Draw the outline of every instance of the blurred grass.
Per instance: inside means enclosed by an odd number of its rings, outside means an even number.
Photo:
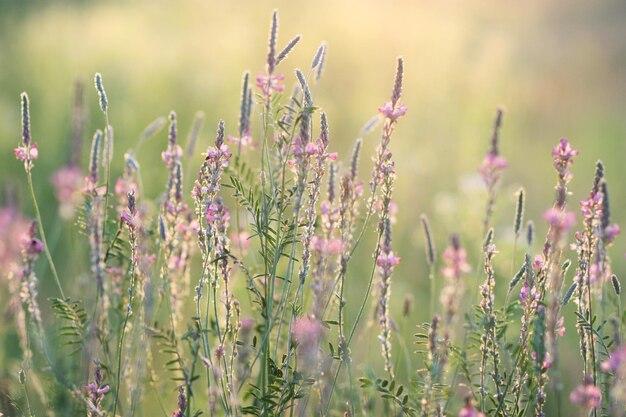
[[[626,85],[626,4],[620,0],[602,2],[566,1],[497,2],[408,1],[380,2],[369,0],[297,2],[279,1],[209,2],[205,1],[17,2],[0,0],[0,169],[3,184],[24,185],[21,165],[14,160],[11,150],[19,139],[19,93],[25,89],[30,94],[34,137],[41,149],[34,173],[47,227],[64,239],[70,234],[53,221],[55,203],[48,175],[67,161],[73,81],[77,78],[85,80],[90,113],[87,136],[103,123],[91,85],[94,72],[103,73],[116,139],[117,173],[121,168],[121,156],[150,121],[175,109],[185,137],[197,109],[208,114],[199,148],[205,147],[219,118],[225,118],[228,133],[236,132],[240,79],[246,68],[254,75],[263,69],[268,21],[272,8],[280,9],[280,45],[298,33],[304,38],[280,70],[286,72],[288,85],[293,82],[293,67],[307,68],[321,40],[330,44],[324,78],[314,89],[315,100],[328,114],[331,127],[331,147],[346,158],[355,136],[390,94],[396,56],[404,55],[406,68],[403,100],[410,111],[401,121],[392,144],[398,173],[396,196],[399,209],[394,242],[403,261],[394,276],[393,299],[399,318],[403,294],[412,293],[419,306],[427,306],[428,286],[418,214],[429,214],[438,248],[442,251],[449,233],[460,231],[475,259],[485,196],[475,172],[486,149],[496,105],[506,108],[501,149],[510,162],[497,202],[496,235],[503,252],[511,248],[514,194],[521,185],[528,190],[526,216],[538,225],[537,253],[546,229],[539,216],[551,204],[554,182],[549,149],[564,135],[582,152],[574,167],[572,207],[589,192],[595,160],[604,160],[615,222],[625,225]],[[144,148],[141,159],[147,196],[155,196],[163,189],[165,178],[159,154],[166,142],[163,132]],[[613,249],[614,270],[626,278],[625,236],[619,236]],[[376,133],[366,136],[361,175],[369,176],[369,157],[378,142]],[[427,307],[414,311],[403,327],[409,341],[415,324],[428,319]],[[496,258],[497,272],[507,281],[512,262],[508,255]],[[361,297],[363,282],[351,282],[347,300],[355,302]],[[366,281],[369,271],[367,263],[359,262],[350,277]],[[575,358],[577,347],[575,343],[564,347],[567,357]],[[66,276],[76,273],[70,261],[60,267]],[[27,212],[31,211],[25,191],[19,194]],[[53,287],[44,282],[46,295],[53,295]],[[377,355],[379,349],[375,341],[369,351]],[[71,256],[67,249],[56,258]],[[575,335],[571,320],[567,332]],[[368,248],[360,254],[367,261]]]

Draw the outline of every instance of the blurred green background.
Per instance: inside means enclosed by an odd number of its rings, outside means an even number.
[[[562,135],[582,151],[573,168],[572,207],[589,192],[596,159],[604,160],[615,222],[626,225],[626,4],[623,0],[588,1],[466,2],[440,1],[217,1],[0,1],[0,182],[22,187],[19,196],[27,213],[32,213],[24,187],[23,168],[11,154],[20,137],[19,93],[26,90],[30,94],[33,135],[41,153],[33,173],[47,228],[53,229],[56,204],[48,176],[68,160],[71,123],[72,87],[77,78],[85,81],[89,113],[86,138],[103,123],[92,81],[95,71],[103,74],[116,141],[117,173],[121,171],[121,156],[149,122],[173,109],[178,113],[182,137],[186,136],[197,109],[207,114],[199,147],[206,147],[220,118],[225,119],[228,133],[236,133],[241,75],[245,69],[255,75],[264,69],[269,16],[275,7],[280,11],[279,46],[298,33],[304,37],[280,70],[286,73],[288,88],[294,82],[293,67],[307,68],[321,40],[329,43],[325,74],[313,91],[316,103],[327,112],[331,128],[331,146],[344,161],[361,128],[390,94],[398,54],[405,58],[404,101],[410,111],[400,122],[392,143],[398,175],[395,197],[399,207],[394,244],[403,260],[395,272],[392,299],[399,320],[404,294],[411,294],[417,302],[411,316],[401,325],[409,341],[416,324],[428,320],[428,283],[418,214],[429,214],[438,249],[443,250],[450,232],[461,232],[475,264],[486,195],[476,171],[487,149],[495,107],[505,107],[501,152],[511,162],[500,187],[495,219],[496,242],[504,253],[511,248],[515,193],[520,186],[527,187],[527,219],[535,219],[540,243],[531,248],[538,253],[546,228],[539,215],[552,204],[554,180],[550,150]],[[147,195],[155,196],[163,190],[166,174],[159,157],[167,141],[164,131],[144,147],[141,161]],[[360,300],[369,265],[353,268],[347,302]],[[626,277],[626,236],[619,236],[611,251],[617,276]],[[378,135],[366,135],[361,173],[367,179]],[[510,279],[511,260],[508,254],[495,260],[502,287]],[[72,271],[71,255],[60,248],[55,256],[65,276]],[[577,343],[571,339],[561,345],[567,356],[576,359]],[[575,336],[572,306],[566,308],[569,336]],[[369,353],[377,359],[379,347],[372,337]],[[52,283],[42,282],[44,295],[54,295]],[[574,384],[581,370],[568,365]],[[369,247],[359,251],[363,260],[368,260]],[[60,237],[72,238],[66,230]]]

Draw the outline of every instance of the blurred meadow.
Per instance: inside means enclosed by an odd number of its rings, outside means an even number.
[[[273,8],[279,9],[281,45],[300,32],[304,37],[281,72],[294,67],[307,68],[321,41],[328,42],[327,62],[322,80],[312,87],[316,103],[328,113],[331,134],[330,147],[344,164],[361,129],[388,97],[397,55],[405,59],[403,103],[409,108],[391,143],[398,175],[394,197],[398,206],[394,245],[402,261],[395,271],[391,312],[409,342],[417,324],[428,321],[429,282],[419,215],[428,214],[439,252],[446,246],[449,233],[458,232],[467,243],[472,266],[480,268],[479,239],[487,194],[477,171],[488,146],[496,107],[505,108],[500,151],[510,162],[499,189],[494,222],[497,242],[505,253],[513,244],[513,221],[516,191],[522,186],[527,190],[526,218],[536,221],[538,237],[531,254],[539,253],[547,227],[540,215],[553,201],[555,179],[550,151],[562,136],[582,152],[573,167],[572,209],[590,190],[596,159],[604,161],[615,223],[626,225],[626,4],[623,0],[501,2],[331,0],[301,1],[22,1],[0,0],[0,187],[16,191],[3,195],[3,204],[15,203],[32,215],[21,163],[15,160],[12,150],[20,140],[19,94],[24,90],[30,94],[33,135],[41,154],[33,174],[45,226],[62,280],[75,293],[82,290],[70,280],[77,264],[89,262],[75,257],[72,248],[85,244],[68,223],[56,221],[57,202],[48,176],[69,160],[73,87],[77,79],[84,82],[88,112],[82,161],[86,167],[90,135],[103,124],[92,79],[95,72],[103,73],[115,135],[114,177],[121,173],[124,151],[134,145],[143,129],[153,120],[176,110],[182,137],[186,138],[197,110],[207,114],[198,148],[203,150],[212,139],[218,119],[224,118],[227,133],[236,134],[241,78],[246,69],[254,76],[263,71],[266,53],[267,24]],[[146,194],[154,197],[164,190],[167,173],[159,158],[168,138],[165,129],[143,146],[140,161]],[[374,240],[373,232],[361,250],[347,286],[347,300],[362,298]],[[5,337],[5,346],[0,347],[0,380],[14,376],[17,342]],[[626,236],[620,235],[612,249],[614,273],[626,280]],[[568,340],[561,345],[566,358],[579,355],[571,305],[566,307]],[[364,136],[362,173],[367,178],[379,134],[375,131]],[[512,275],[511,258],[503,256],[494,260],[501,291]],[[379,362],[378,343],[373,335],[367,348],[355,349],[357,355]],[[402,307],[407,293],[415,300],[409,317],[402,318]],[[41,281],[41,296],[55,295],[53,282]],[[286,72],[287,92],[295,81],[294,72]],[[354,318],[356,306],[348,304],[348,322]],[[203,159],[198,152],[192,163],[195,171]],[[563,369],[564,374],[578,375],[581,369]]]

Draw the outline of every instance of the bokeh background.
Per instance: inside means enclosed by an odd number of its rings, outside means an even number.
[[[133,145],[146,124],[174,109],[178,113],[182,136],[186,136],[197,109],[207,113],[199,148],[207,146],[218,120],[224,118],[229,133],[236,133],[241,75],[247,69],[254,75],[263,70],[269,17],[274,7],[280,11],[279,45],[285,44],[294,34],[304,34],[301,42],[281,68],[290,86],[294,81],[293,67],[307,68],[321,40],[329,43],[325,74],[313,91],[316,103],[327,112],[331,127],[331,147],[345,159],[362,127],[390,95],[397,55],[405,56],[404,101],[410,111],[401,121],[392,142],[398,173],[396,196],[398,207],[394,244],[403,260],[395,273],[392,299],[400,325],[409,342],[417,324],[428,320],[428,282],[418,215],[428,213],[439,251],[444,248],[449,232],[460,232],[475,265],[486,194],[476,170],[486,152],[496,106],[505,107],[501,152],[511,162],[499,190],[495,222],[497,243],[504,252],[511,248],[515,193],[521,185],[527,189],[526,218],[535,220],[541,242],[546,229],[540,217],[551,202],[555,182],[549,150],[565,135],[581,153],[573,168],[572,205],[586,196],[591,184],[596,159],[604,160],[615,222],[626,224],[626,4],[622,0],[501,2],[331,0],[301,1],[168,1],[148,0],[99,2],[81,1],[0,1],[0,184],[19,190],[9,203],[22,205],[26,213],[33,214],[24,187],[23,168],[11,154],[20,137],[19,93],[29,91],[34,137],[41,151],[34,175],[46,227],[57,242],[82,239],[70,233],[70,225],[55,222],[57,204],[48,176],[68,160],[71,129],[72,88],[76,79],[84,80],[89,111],[85,141],[103,122],[92,83],[94,72],[102,72],[109,100],[111,124],[115,127],[117,163],[115,173],[120,173],[122,152]],[[155,196],[163,190],[166,174],[159,157],[167,139],[164,131],[145,145],[140,157],[147,195]],[[568,306],[568,337],[561,347],[573,365],[567,367],[570,387],[579,376],[572,306]],[[347,301],[361,299],[369,267],[363,262],[353,270]],[[69,288],[73,261],[70,246],[57,244],[54,255]],[[626,237],[620,235],[611,251],[616,273],[626,280]],[[365,136],[362,174],[367,178],[378,133]],[[497,259],[496,267],[502,288],[510,278],[511,260],[509,255]],[[398,318],[406,293],[416,300],[410,318]],[[379,348],[373,337],[365,354],[376,364]],[[10,361],[11,339],[5,339],[5,349],[0,349],[0,364]],[[52,282],[42,282],[42,296],[54,295]],[[368,261],[368,247],[357,255]],[[540,242],[531,251],[540,252]]]

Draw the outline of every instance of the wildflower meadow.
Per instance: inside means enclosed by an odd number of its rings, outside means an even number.
[[[64,113],[69,133],[63,159],[47,151],[49,113],[37,103],[46,91],[11,96],[13,132],[10,167],[4,167],[0,229],[1,347],[0,416],[86,416],[92,417],[171,416],[413,416],[417,417],[626,416],[626,339],[622,288],[625,251],[618,221],[624,218],[624,189],[623,168],[597,161],[589,171],[575,170],[587,150],[573,137],[551,137],[521,156],[507,153],[507,123],[522,124],[522,111],[494,101],[492,116],[484,119],[476,153],[465,154],[472,180],[478,216],[458,209],[452,223],[437,220],[450,214],[441,201],[425,209],[398,194],[398,181],[405,179],[416,189],[422,186],[398,150],[398,142],[415,141],[421,134],[409,120],[420,115],[404,98],[412,93],[405,79],[425,64],[400,57],[384,62],[390,76],[379,74],[387,92],[365,91],[379,104],[364,112],[362,127],[346,147],[343,110],[319,90],[335,74],[329,65],[343,51],[322,40],[306,61],[292,59],[306,35],[279,29],[279,10],[269,11],[268,39],[252,39],[265,56],[254,69],[241,71],[236,118],[214,121],[205,112],[153,114],[143,130],[132,132],[117,117],[142,110],[125,104],[117,93],[123,88],[104,69],[72,84],[71,105]],[[529,171],[542,164],[542,180],[513,179],[516,164]],[[447,154],[435,155],[437,163],[457,172]],[[447,205],[463,206],[450,196]]]

